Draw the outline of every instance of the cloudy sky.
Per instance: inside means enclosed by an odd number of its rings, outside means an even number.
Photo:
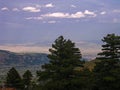
[[[48,49],[53,42],[58,36],[62,35],[66,38],[70,39],[77,43],[77,45],[81,48],[84,53],[87,53],[87,51],[91,51],[93,53],[98,52],[99,50],[100,45],[101,41],[100,41],[103,37],[104,36],[109,33],[114,33],[118,35],[120,35],[120,0],[0,0],[0,49],[4,49],[14,51],[36,51],[47,52]],[[95,50],[91,49],[95,47]]]

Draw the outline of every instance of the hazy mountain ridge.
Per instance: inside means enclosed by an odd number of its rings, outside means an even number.
[[[47,54],[41,53],[15,53],[8,51],[4,50],[0,50],[0,64],[3,65],[10,65],[14,64],[18,65],[16,64],[21,65],[37,65],[46,63],[50,60],[47,58]]]
[[[53,42],[54,41],[46,41],[42,42],[41,40],[41,42],[37,42],[35,41],[36,42],[31,42],[17,43],[17,42],[13,44],[13,42],[8,42],[7,44],[7,42],[2,45],[0,42],[0,49],[9,51],[19,53],[23,52],[27,52],[42,53],[47,53],[47,54],[49,53],[49,49],[50,49]],[[80,50],[82,54],[83,58],[90,59],[90,60],[95,58],[97,56],[97,52],[98,54],[101,50],[101,42],[99,41],[94,40],[92,41],[83,41],[79,40],[81,41],[74,41],[76,44],[76,48],[77,46]]]

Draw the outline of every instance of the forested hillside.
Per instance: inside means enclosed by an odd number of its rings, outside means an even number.
[[[13,67],[7,72],[5,80],[1,82],[1,86],[3,82],[5,85],[5,87],[14,88],[17,90],[120,90],[120,36],[118,36],[114,34],[109,34],[106,36],[101,40],[105,43],[102,45],[102,49],[101,51],[98,55],[95,60],[91,61],[87,61],[87,62],[82,60],[82,55],[80,49],[75,46],[75,43],[68,39],[68,40],[63,38],[65,37],[62,36],[58,37],[52,45],[52,48],[49,49],[50,54],[47,55],[48,59],[49,57],[49,62],[43,64],[41,68],[40,64],[41,69],[37,70],[36,69],[36,74],[32,74],[31,70],[27,70],[23,73],[22,74],[17,71],[16,68]],[[11,53],[6,51],[1,51],[6,57],[10,57],[12,55],[13,60],[18,54],[13,53],[9,54]],[[24,54],[20,56],[23,58],[23,62],[28,63],[30,63],[24,61],[26,57],[30,55],[30,54]],[[27,60],[34,60],[29,57]],[[14,60],[14,64],[17,63]],[[4,59],[1,61],[4,62]],[[31,54],[32,55],[34,56],[34,54]],[[19,62],[21,62],[20,59]]]
[[[0,51],[0,64],[3,65],[11,65],[15,64],[18,65],[16,64],[21,65],[38,65],[46,63],[48,63],[49,59],[48,61],[47,54],[37,53],[14,53],[9,51],[1,50]]]

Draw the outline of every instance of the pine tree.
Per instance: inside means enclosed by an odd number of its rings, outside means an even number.
[[[31,83],[32,78],[32,74],[28,69],[23,75],[23,80],[24,88],[27,90],[29,90]]]
[[[93,71],[95,76],[94,75],[95,79],[95,83],[97,90],[119,90],[120,88],[120,74],[119,76],[120,72],[120,36],[116,36],[115,34],[109,34],[101,41],[105,42],[105,45],[102,45],[103,49],[101,50],[104,51],[98,54],[99,55],[102,57],[96,58],[100,60],[100,61],[96,63],[96,66],[95,66]]]
[[[23,87],[22,80],[18,72],[17,71],[13,66],[8,72],[7,75],[6,80],[6,84],[8,87],[12,87],[18,89],[22,89]]]
[[[75,43],[74,43],[70,40],[65,40],[63,36],[59,36],[61,37],[57,37],[59,38],[55,40],[54,44],[52,44],[52,48],[50,50],[49,48],[50,54],[48,56],[49,60],[50,59],[49,63],[42,66],[44,70],[45,71],[38,72],[39,80],[40,82],[42,78],[43,79],[47,79],[47,81],[49,81],[47,85],[49,86],[51,85],[53,87],[52,85],[53,85],[58,89],[56,90],[62,89],[63,90],[62,86],[60,89],[60,83],[63,87],[64,84],[66,86],[70,81],[68,80],[73,80],[71,79],[75,78],[75,68],[77,67],[81,67],[82,65],[82,61],[80,61],[81,57],[82,57],[81,53],[79,49],[75,47]],[[59,83],[59,86],[56,86],[54,85],[58,85]],[[57,88],[59,87],[59,89]],[[51,89],[53,90],[55,89]]]
[[[102,59],[111,60],[109,59],[119,60],[120,58],[120,36],[118,36],[114,34],[109,34],[105,37],[103,37],[105,38],[101,40],[106,44],[104,45],[102,45],[102,52],[97,54],[101,57],[98,57],[98,59]]]

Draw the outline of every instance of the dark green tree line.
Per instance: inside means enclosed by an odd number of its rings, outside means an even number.
[[[120,36],[118,36],[114,34],[108,34],[107,36],[102,39],[102,41],[106,44],[102,45],[102,52],[97,54],[100,56],[96,59],[98,59],[101,61],[97,63],[96,64],[96,65],[93,72],[94,72],[95,76],[95,82],[97,90],[119,90],[120,88]]]
[[[74,88],[76,88],[79,87],[81,86],[77,83],[78,78],[77,73],[79,72],[75,71],[76,66],[77,67],[81,67],[83,63],[80,60],[82,56],[80,51],[79,49],[75,47],[75,43],[74,43],[70,40],[65,40],[63,36],[59,36],[61,37],[57,37],[59,38],[55,40],[54,44],[52,44],[52,48],[50,49],[49,50],[51,54],[48,55],[48,57],[50,60],[50,62],[49,63],[42,66],[44,70],[45,71],[40,71],[38,72],[39,80],[40,81],[45,81],[46,84],[45,85],[44,89],[49,90],[47,89],[52,90],[72,90],[71,86],[72,88],[75,84],[76,85],[78,86]]]
[[[32,82],[31,79],[32,81],[32,75],[30,71],[28,69],[23,75],[23,79],[24,89],[26,90],[30,90]]]
[[[68,39],[69,40],[64,39],[64,37],[62,36],[58,37],[52,45],[52,48],[49,49],[50,53],[48,56],[49,60],[50,59],[49,63],[42,65],[42,69],[41,71],[37,71],[38,81],[39,82],[35,82],[33,86],[35,88],[30,88],[31,84],[32,76],[31,72],[29,70],[24,73],[22,79],[19,74],[15,69],[15,68],[10,69],[10,70],[7,75],[6,81],[6,85],[10,87],[14,87],[18,89],[25,90],[30,90],[28,89],[37,90],[120,90],[120,36],[113,34],[109,34],[102,39],[104,45],[102,45],[102,52],[98,53],[98,56],[95,61],[96,61],[96,64],[93,70],[90,71],[89,68],[85,68],[84,65],[83,61],[81,61],[82,56],[80,51],[79,48],[76,48],[75,43]]]
[[[19,74],[15,68],[13,68],[15,67],[11,68],[7,74],[6,81],[6,83],[7,87],[11,87],[15,88],[19,90],[19,89],[23,89],[23,85],[22,80]]]
[[[13,66],[8,72],[6,77],[6,81],[5,85],[8,87],[16,88],[18,90],[30,90],[30,86],[32,82],[31,79],[32,81],[32,75],[30,71],[28,70],[24,73],[22,79],[18,72]]]
[[[118,36],[114,34],[108,34],[107,36],[102,39],[102,41],[106,44],[102,45],[102,52],[97,54],[101,57],[98,57],[98,59],[111,60],[111,59],[114,60],[112,59],[116,60],[120,60],[120,36]]]

